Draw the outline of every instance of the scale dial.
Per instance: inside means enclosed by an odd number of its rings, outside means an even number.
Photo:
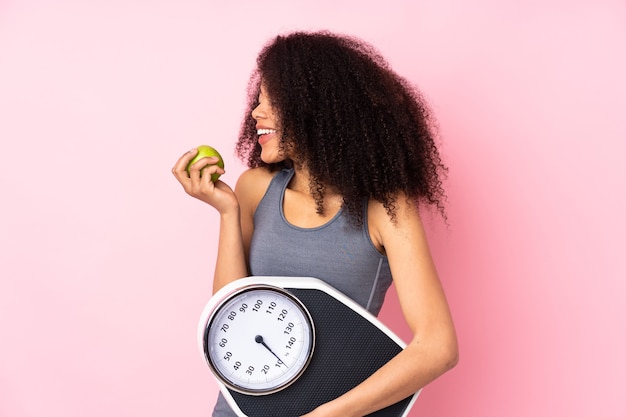
[[[218,379],[229,388],[245,394],[256,395],[270,394],[285,388],[295,381],[305,370],[312,356],[315,342],[314,326],[311,317],[306,308],[298,299],[284,289],[272,286],[259,284],[246,287],[228,295],[210,313],[203,339],[203,350],[208,364]]]

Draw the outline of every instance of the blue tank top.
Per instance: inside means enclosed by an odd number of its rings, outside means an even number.
[[[293,176],[293,168],[280,171],[274,176],[254,215],[254,232],[252,237],[249,257],[251,275],[262,276],[298,276],[319,278],[349,297],[375,315],[379,313],[387,290],[392,282],[391,274],[387,257],[379,253],[371,241],[367,225],[367,204],[364,204],[364,220],[362,226],[356,227],[350,222],[346,211],[342,209],[329,221],[320,227],[310,228],[302,228],[292,225],[286,220],[283,209],[285,189]]]

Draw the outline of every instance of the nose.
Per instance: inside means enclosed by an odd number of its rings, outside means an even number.
[[[252,111],[251,115],[255,120],[259,120],[260,118],[264,118],[266,117],[266,113],[261,104],[258,104]]]

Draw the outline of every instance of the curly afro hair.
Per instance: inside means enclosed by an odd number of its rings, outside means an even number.
[[[261,50],[248,86],[248,103],[236,149],[238,156],[250,167],[265,167],[273,171],[293,166],[305,165],[311,175],[310,190],[316,201],[318,212],[323,212],[324,191],[329,188],[342,194],[344,207],[356,224],[362,224],[364,201],[375,200],[382,203],[391,219],[395,221],[397,198],[404,195],[418,204],[434,205],[445,218],[442,178],[447,171],[436,146],[434,121],[418,89],[393,71],[383,57],[370,45],[357,38],[323,32],[297,32],[276,37]],[[258,103],[261,80],[282,127],[281,147],[295,149],[298,160],[269,164],[261,160],[255,121],[250,114]]]

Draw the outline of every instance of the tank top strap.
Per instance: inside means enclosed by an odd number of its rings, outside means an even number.
[[[278,202],[282,201],[282,197],[295,171],[291,168],[292,169],[284,169],[278,172],[272,179],[270,183],[263,199],[268,201],[274,202]]]

